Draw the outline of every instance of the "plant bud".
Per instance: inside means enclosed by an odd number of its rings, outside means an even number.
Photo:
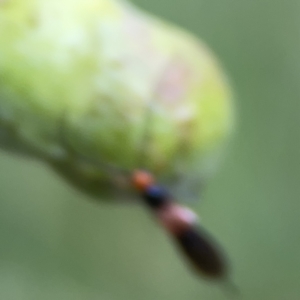
[[[226,80],[215,59],[203,43],[185,31],[146,14],[129,3],[121,0],[8,0],[0,2],[0,146],[4,149],[37,158],[46,162],[77,188],[102,200],[110,200],[132,198],[132,189],[124,170],[129,172],[142,167],[155,174],[159,181],[186,198],[198,194],[202,182],[209,174],[232,127],[231,95]]]

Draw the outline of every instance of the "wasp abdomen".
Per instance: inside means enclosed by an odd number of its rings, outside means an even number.
[[[181,249],[191,262],[192,266],[205,275],[212,278],[221,278],[226,276],[227,266],[225,260],[220,252],[218,247],[213,243],[207,235],[201,228],[197,227],[191,227],[183,231],[175,237]]]

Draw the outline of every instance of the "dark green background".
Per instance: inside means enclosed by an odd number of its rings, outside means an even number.
[[[227,157],[220,171],[209,186],[203,202],[194,205],[206,225],[226,248],[232,260],[233,278],[242,291],[242,299],[261,300],[300,300],[300,186],[299,182],[300,168],[300,83],[300,1],[266,0],[134,0],[142,7],[192,31],[205,40],[219,57],[230,77],[235,90],[238,115],[238,129]],[[0,166],[0,299],[9,300],[71,299],[135,300],[228,299],[221,289],[191,275],[164,234],[142,208],[131,206],[121,206],[97,205],[69,187],[54,174],[41,164],[1,153]]]

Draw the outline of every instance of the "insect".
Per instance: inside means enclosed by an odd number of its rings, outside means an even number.
[[[221,279],[226,277],[227,269],[227,263],[222,253],[212,240],[198,224],[198,219],[195,213],[188,208],[177,204],[169,193],[155,182],[154,177],[146,171],[142,170],[135,170],[132,176],[132,183],[146,204],[153,212],[162,226],[170,235],[175,241],[183,253],[189,260],[194,269],[209,278]]]
[[[206,278],[220,281],[223,285],[223,287],[233,295],[240,295],[239,290],[229,278],[228,273],[228,262],[220,248],[217,244],[199,224],[197,215],[190,209],[184,206],[177,204],[167,190],[157,184],[152,174],[144,170],[135,170],[132,175],[132,183],[135,189],[136,189],[147,206],[151,209],[161,225],[173,239],[182,253],[188,260],[192,268],[198,273]]]

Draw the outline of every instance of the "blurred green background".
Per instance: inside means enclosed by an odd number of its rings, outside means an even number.
[[[264,0],[239,1],[235,0],[151,0],[135,0],[136,4],[153,13],[180,25],[202,37],[216,53],[230,77],[235,91],[238,116],[238,129],[223,166],[206,191],[203,202],[193,205],[206,225],[225,247],[232,260],[233,278],[241,290],[243,299],[300,300],[300,222],[299,218],[300,204],[300,100],[300,18],[300,1]],[[228,299],[225,293],[216,286],[192,275],[166,237],[143,208],[135,206],[98,205],[72,189],[41,163],[27,160],[1,152],[0,163],[0,300],[71,299],[135,300],[162,299],[167,300],[192,299]]]

